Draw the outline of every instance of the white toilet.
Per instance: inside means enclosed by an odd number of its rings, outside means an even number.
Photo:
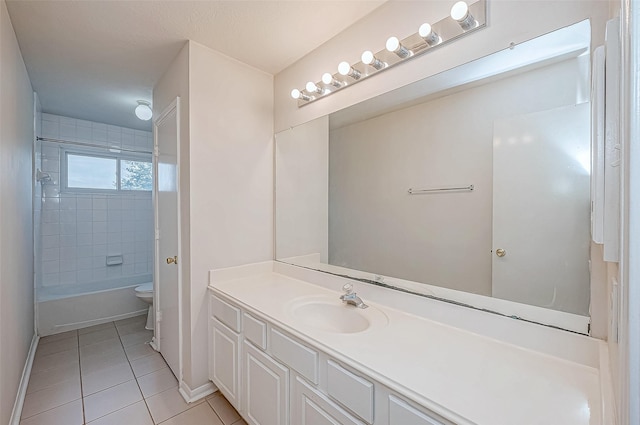
[[[135,290],[136,296],[142,300],[150,305],[148,311],[147,320],[145,328],[148,330],[154,330],[155,319],[153,305],[153,294],[154,290],[153,286],[153,282],[149,282],[136,287]]]

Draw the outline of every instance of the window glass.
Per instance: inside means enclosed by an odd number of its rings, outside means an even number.
[[[121,159],[120,162],[120,174],[121,190],[138,190],[151,191],[152,187],[152,164],[149,162]]]
[[[92,156],[73,154],[67,154],[67,188],[98,189],[117,189],[117,159],[115,158]]]

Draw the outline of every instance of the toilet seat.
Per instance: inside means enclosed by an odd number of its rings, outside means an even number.
[[[141,294],[152,294],[153,292],[153,282],[149,282],[138,286],[135,288],[135,292]]]

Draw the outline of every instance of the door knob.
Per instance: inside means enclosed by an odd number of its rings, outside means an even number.
[[[175,257],[170,257],[166,258],[166,263],[169,264],[175,264],[177,265],[178,260],[177,256],[173,256]]]
[[[506,251],[505,250],[500,248],[496,250],[496,255],[499,257],[504,257],[506,255]]]

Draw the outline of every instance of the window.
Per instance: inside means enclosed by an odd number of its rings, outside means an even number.
[[[152,162],[137,157],[113,155],[104,155],[80,152],[67,152],[63,156],[64,160],[63,169],[65,185],[65,190],[111,190],[134,191],[152,191]]]

